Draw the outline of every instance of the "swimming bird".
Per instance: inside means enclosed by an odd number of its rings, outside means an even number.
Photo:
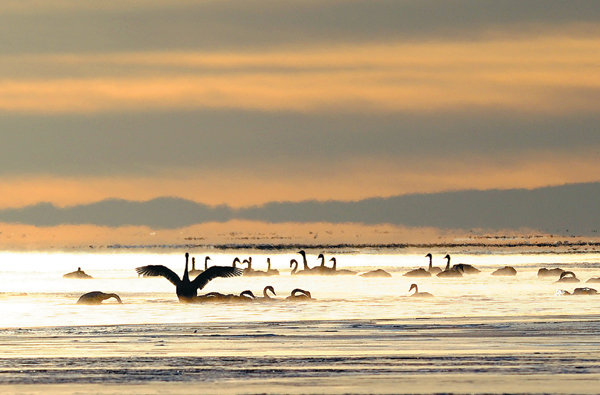
[[[195,268],[195,258],[192,258],[192,268],[189,273],[190,276],[196,276],[200,274],[204,271],[208,269],[208,260],[212,259],[208,256],[206,256],[205,259],[204,266],[204,270],[200,270]]]
[[[438,267],[433,267],[432,262],[432,255],[431,253],[427,253],[425,257],[429,258],[429,263],[427,271],[433,275],[436,275],[438,274],[443,270]]]
[[[449,254],[448,254],[443,258],[447,260],[447,264],[444,270],[436,275],[439,277],[449,278],[456,277],[461,277],[463,276],[461,272],[457,269],[454,267],[450,268],[450,263],[451,259]]]
[[[228,294],[224,294],[217,292],[212,292],[202,295],[197,296],[192,299],[192,303],[218,302],[226,303],[247,302],[253,302],[256,298],[250,290],[247,290],[240,293],[240,295]]]
[[[304,269],[302,270],[298,270],[298,263],[296,259],[291,259],[290,262],[290,268],[292,268],[291,275],[314,275],[314,273],[309,270]]]
[[[243,265],[244,263],[248,265],[248,267],[243,270],[243,275],[246,276],[252,276],[256,277],[261,276],[269,276],[266,272],[253,269],[252,266],[252,259],[250,256],[249,258],[242,261]]]
[[[540,268],[538,271],[537,276],[540,277],[557,277],[561,275],[564,271],[563,269],[557,268],[550,269],[544,268]]]
[[[298,288],[296,288],[290,293],[292,294],[285,299],[291,301],[307,300],[312,299],[311,293],[308,291],[303,290]]]
[[[415,289],[415,293],[409,296],[414,297],[432,297],[434,296],[430,293],[426,292],[420,292],[419,293],[417,284],[413,283],[410,287],[409,289],[409,293],[412,289]]]
[[[582,288],[575,288],[573,292],[571,293],[565,290],[562,290],[562,294],[569,295],[595,295],[599,292],[597,290],[592,288],[586,287]]]
[[[257,298],[255,296],[250,290],[246,290],[242,292],[241,292],[239,296],[235,294],[231,300],[232,302],[243,303],[255,302]]]
[[[497,269],[497,270],[491,273],[491,275],[496,276],[514,276],[518,273],[517,272],[513,267],[507,266],[506,267]]]
[[[115,298],[120,305],[122,302],[121,298],[117,294],[113,293],[105,293],[98,291],[93,291],[83,295],[78,299],[77,304],[98,305],[102,303],[102,301],[106,300],[110,298]]]
[[[359,274],[359,276],[366,278],[387,278],[392,277],[392,275],[386,271],[382,269],[377,269],[375,270]]]
[[[335,269],[325,266],[325,259],[323,254],[322,253],[318,255],[317,260],[321,259],[321,264],[310,269],[312,273],[323,275],[332,275]]]
[[[188,263],[189,254],[186,252],[185,256],[186,260],[184,272],[182,279],[170,269],[162,265],[150,265],[136,268],[137,273],[144,276],[160,276],[164,277],[176,286],[176,293],[180,302],[193,302],[193,299],[197,297],[197,291],[203,288],[210,281],[218,277],[230,277],[242,275],[242,270],[234,267],[216,266],[212,266],[191,281],[189,280]]]
[[[476,274],[480,273],[480,270],[469,264],[459,263],[461,264],[456,264],[452,266],[455,270],[459,271],[464,274]]]
[[[276,269],[272,269],[271,267],[271,263],[270,258],[267,258],[267,272],[266,270],[267,275],[272,276],[278,275],[280,274],[278,270]]]
[[[232,263],[232,267],[236,268],[236,263],[239,264],[241,264],[241,262],[239,258],[237,257],[235,257]]]
[[[337,275],[355,275],[358,273],[357,272],[346,269],[337,269],[337,260],[334,256],[329,260],[333,262],[332,270],[330,274]]]
[[[432,273],[422,268],[417,268],[419,269],[414,269],[409,271],[404,274],[403,275],[403,276],[410,277],[431,277]]]
[[[585,282],[588,283],[600,283],[600,277],[595,277],[597,278],[591,278],[587,281]]]
[[[273,287],[273,286],[268,285],[270,286],[266,286],[263,290],[263,297],[258,297],[257,300],[261,302],[274,302],[278,300],[273,298],[267,292],[271,292],[275,297],[276,295],[275,291]]]
[[[579,283],[580,281],[581,280],[577,279],[575,273],[571,271],[564,271],[560,276],[559,280],[555,281],[558,283]]]
[[[83,271],[82,271],[80,267],[78,267],[77,271],[71,272],[63,275],[63,278],[83,279],[92,279],[93,277],[87,274]]]
[[[305,273],[301,273],[306,275],[309,274],[317,274],[317,272],[310,268],[308,265],[305,251],[303,250],[301,250],[297,252],[302,255],[303,261],[303,270],[299,271]]]

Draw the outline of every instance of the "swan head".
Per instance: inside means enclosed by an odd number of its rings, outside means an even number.
[[[186,251],[185,256],[186,259],[189,258],[189,253],[187,252]]]
[[[410,286],[409,291],[409,292],[414,289],[415,289],[417,292],[418,288],[417,284],[414,283]]]
[[[264,292],[265,296],[268,290],[269,291],[275,295],[276,295],[275,290],[274,292],[274,287],[269,285],[264,288]]]
[[[432,254],[430,253],[429,253],[425,255],[425,257],[430,258],[432,258]]]
[[[295,264],[298,264],[297,260],[293,259],[291,259],[290,263],[290,267],[291,267]]]
[[[559,278],[560,279],[564,278],[565,277],[570,276],[574,278],[576,278],[576,276],[574,272],[570,271],[566,271],[562,272]]]
[[[445,254],[447,255],[443,258],[446,259],[450,260],[448,259],[450,259],[450,255],[449,254]]]
[[[246,290],[240,293],[240,297],[246,297],[252,299],[256,299],[255,295],[250,290]]]

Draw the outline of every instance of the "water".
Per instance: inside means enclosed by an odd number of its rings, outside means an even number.
[[[417,279],[402,276],[405,271],[428,264],[424,250],[367,250],[327,251],[326,257],[336,255],[339,267],[359,272],[381,268],[393,274],[391,278],[364,278],[356,276],[290,276],[289,259],[302,259],[295,251],[272,253],[246,250],[192,251],[200,268],[207,253],[211,264],[230,265],[234,257],[253,257],[253,268],[265,271],[267,256],[281,276],[222,278],[214,279],[201,292],[237,293],[249,289],[259,296],[266,285],[274,286],[280,303],[218,304],[179,304],[174,286],[163,278],[138,278],[134,267],[160,263],[181,274],[185,261],[182,251],[154,253],[119,251],[111,253],[1,253],[0,260],[0,384],[16,393],[87,393],[427,393],[446,392],[465,393],[541,392],[552,393],[594,393],[600,374],[600,360],[596,351],[600,345],[599,296],[561,296],[558,290],[584,286],[587,278],[600,276],[600,253],[516,253],[507,248],[490,251],[451,251],[453,263],[471,263],[483,273],[458,279],[425,278]],[[582,284],[557,284],[554,279],[536,277],[539,267],[559,267],[576,272]],[[97,290],[120,294],[124,304],[107,301],[96,307],[75,304],[81,294]],[[315,300],[294,304],[282,301],[295,287],[310,290]],[[413,282],[436,297],[429,299],[410,298],[408,288]],[[519,271],[516,277],[491,277],[490,272],[509,264]],[[90,280],[63,279],[62,275],[80,268],[95,278]],[[444,266],[443,251],[434,251],[434,266]],[[317,250],[309,252],[309,266],[315,266]]]
[[[182,252],[167,254],[137,253],[0,253],[0,308],[7,313],[0,317],[0,328],[75,325],[112,325],[123,324],[221,322],[233,319],[238,322],[269,321],[290,321],[316,318],[337,320],[342,319],[479,316],[519,316],[559,314],[596,314],[596,301],[592,298],[556,297],[556,291],[560,289],[573,290],[574,284],[556,284],[554,279],[537,278],[537,268],[559,266],[573,271],[585,282],[588,278],[600,276],[600,254],[528,254],[486,253],[453,255],[453,263],[468,262],[481,269],[483,273],[458,279],[425,278],[413,279],[402,276],[407,270],[428,264],[422,252],[407,254],[392,252],[357,252],[338,254],[338,268],[347,268],[360,272],[382,267],[394,277],[369,279],[356,276],[290,276],[289,260],[293,258],[302,260],[296,253],[262,255],[254,251],[237,251],[226,253],[210,252],[211,264],[230,265],[236,255],[242,258],[253,255],[253,268],[265,271],[267,255],[271,257],[272,267],[280,270],[281,275],[272,277],[243,277],[212,280],[200,293],[214,291],[237,294],[249,288],[258,296],[266,285],[274,286],[278,298],[283,299],[295,288],[310,290],[316,301],[301,306],[285,303],[265,305],[185,305],[178,303],[173,285],[163,278],[138,278],[134,267],[152,264],[163,264],[181,275],[185,261]],[[96,290],[119,294],[124,303],[119,306],[110,301],[94,307],[74,304],[81,294]],[[412,282],[418,283],[420,291],[434,293],[435,299],[424,301],[406,297]],[[491,271],[506,265],[514,266],[519,272],[515,277],[490,277]],[[63,279],[62,274],[73,271],[78,267],[95,278],[90,280]],[[436,256],[434,265],[443,267],[445,263],[441,254]],[[203,266],[205,253],[197,253],[198,268]],[[316,265],[317,259],[309,254],[309,265]]]

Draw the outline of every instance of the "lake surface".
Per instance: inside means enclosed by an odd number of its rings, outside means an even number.
[[[337,256],[338,267],[360,272],[381,268],[392,274],[391,278],[364,278],[357,276],[290,276],[289,261],[302,258],[294,250],[266,254],[263,250],[190,251],[202,268],[205,254],[211,256],[210,264],[229,266],[235,257],[253,257],[253,269],[265,270],[267,256],[281,275],[272,277],[215,278],[201,292],[237,293],[249,289],[259,296],[266,285],[273,285],[281,302],[273,303],[216,304],[179,304],[174,286],[163,278],[138,278],[134,267],[162,263],[181,275],[185,262],[184,251],[153,253],[119,251],[112,253],[1,253],[0,263],[0,384],[14,393],[189,393],[471,393],[593,393],[600,374],[600,318],[598,314],[600,296],[565,296],[559,291],[585,286],[586,279],[600,276],[600,253],[554,253],[550,250],[514,253],[510,248],[478,251],[450,251],[453,263],[472,263],[483,272],[457,279],[403,277],[406,271],[427,265],[426,250],[325,250],[326,258]],[[538,278],[539,267],[558,267],[576,272],[582,284],[557,284],[555,278]],[[76,305],[81,294],[95,290],[120,294],[123,304],[109,300],[98,306]],[[311,291],[314,301],[293,303],[283,301],[295,287]],[[515,277],[494,277],[489,273],[508,264],[519,271]],[[62,275],[80,268],[95,278],[88,280],[63,279]],[[431,299],[411,298],[408,289],[415,282],[420,290],[435,294]],[[443,267],[445,251],[434,251],[434,266]],[[308,251],[308,264],[314,267],[318,251]]]

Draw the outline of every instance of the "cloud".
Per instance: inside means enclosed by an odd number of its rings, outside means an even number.
[[[596,72],[600,61],[600,39],[543,37],[537,39],[431,43],[331,47],[324,49],[259,53],[132,53],[73,55],[8,56],[3,67],[4,78],[0,78],[0,110],[7,112],[46,113],[84,113],[192,109],[233,109],[278,112],[288,111],[304,113],[334,112],[416,112],[463,111],[486,108],[528,113],[597,113],[600,103],[600,78]]]
[[[276,201],[300,202],[312,199],[320,201],[334,200],[343,201],[355,201],[375,197],[386,197],[418,193],[437,193],[450,190],[473,189],[482,190],[524,188],[529,189],[575,182],[588,182],[600,180],[600,158],[582,157],[580,153],[566,157],[555,154],[537,154],[528,159],[510,158],[505,156],[491,157],[432,158],[427,160],[399,159],[384,157],[378,159],[343,159],[336,157],[315,164],[291,162],[258,163],[251,167],[207,169],[202,171],[190,169],[158,174],[154,176],[136,176],[132,175],[59,177],[37,176],[8,177],[0,180],[0,208],[18,208],[48,202],[60,207],[89,204],[108,199],[119,199],[145,201],[164,196],[174,196],[210,206],[225,204],[233,208],[241,208]]]
[[[542,188],[531,190],[520,189],[508,190],[474,191],[470,190],[435,194],[418,194],[384,198],[375,198],[352,202],[329,201],[275,202],[259,206],[234,210],[225,206],[211,207],[182,199],[170,198],[160,198],[145,202],[110,200],[86,205],[58,208],[50,204],[41,204],[18,209],[5,209],[0,211],[0,222],[42,226],[55,226],[69,224],[93,225],[114,227],[131,226],[146,226],[159,229],[172,229],[210,222],[226,222],[233,219],[275,223],[356,223],[370,225],[384,224],[411,227],[430,227],[455,230],[481,229],[493,231],[528,228],[548,233],[593,235],[597,232],[600,215],[581,202],[594,201],[600,192],[600,183],[589,183]]]
[[[550,1],[541,8],[538,1],[508,0],[407,0],[399,1],[365,0],[348,1],[332,0],[319,1],[309,0],[280,1],[276,0],[176,1],[114,1],[92,2],[31,0],[27,1],[3,1],[0,10],[0,33],[3,38],[0,47],[2,53],[102,52],[117,51],[178,49],[183,50],[198,49],[229,50],[287,47],[307,47],[319,44],[419,40],[445,40],[449,38],[477,38],[497,34],[535,34],[547,26],[559,27],[577,31],[598,23],[600,16],[595,0],[578,0],[575,7],[572,0]]]

